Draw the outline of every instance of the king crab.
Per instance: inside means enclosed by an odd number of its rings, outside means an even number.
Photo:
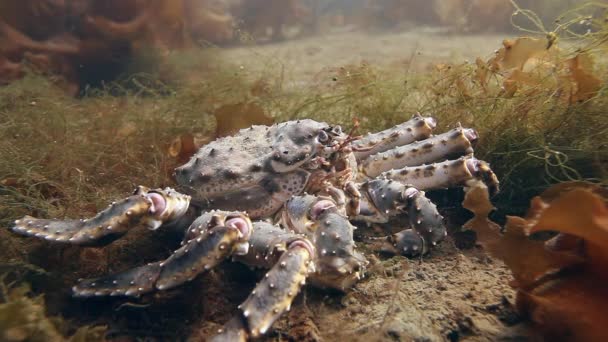
[[[387,250],[409,256],[425,253],[447,235],[443,219],[432,202],[425,195],[424,190],[465,186],[472,181],[482,180],[492,192],[498,191],[498,180],[487,164],[474,158],[472,144],[477,138],[475,131],[458,126],[445,134],[431,135],[436,123],[433,118],[415,115],[411,120],[381,132],[357,138],[343,132],[340,127],[309,120],[291,121],[270,126],[255,126],[205,145],[184,165],[175,170],[179,190],[138,188],[133,195],[111,205],[91,219],[81,220],[38,219],[27,216],[15,222],[14,232],[57,242],[88,246],[106,245],[135,227],[143,224],[153,230],[172,227],[185,231],[182,246],[164,261],[151,263],[118,274],[81,282],[73,287],[73,294],[80,297],[103,296],[135,296],[176,287],[230,258],[252,266],[270,269],[239,308],[239,313],[219,331],[216,340],[245,340],[263,335],[286,310],[307,280],[316,285],[346,290],[362,277],[367,263],[365,257],[355,249],[352,221],[383,224],[401,216],[408,219],[411,227],[387,237]],[[460,154],[459,159],[447,159]]]

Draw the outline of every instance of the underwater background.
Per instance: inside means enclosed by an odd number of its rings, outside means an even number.
[[[379,253],[356,232],[356,241],[371,263],[364,278],[345,294],[306,286],[290,311],[282,316],[262,339],[270,341],[395,340],[439,341],[494,340],[600,340],[608,337],[608,294],[606,290],[608,258],[608,115],[608,1],[543,0],[177,0],[0,0],[0,341],[148,341],[205,340],[233,316],[263,274],[230,261],[178,288],[134,299],[116,298],[72,299],[70,288],[82,278],[94,278],[166,258],[182,239],[173,232],[137,229],[106,247],[85,248],[20,237],[9,230],[24,215],[47,218],[88,218],[141,185],[156,187],[175,186],[172,172],[204,144],[252,125],[306,118],[342,125],[347,132],[358,122],[357,134],[380,131],[409,120],[415,112],[438,119],[437,133],[462,125],[478,131],[475,156],[488,162],[500,180],[501,192],[489,199],[483,189],[450,189],[427,193],[448,221],[448,238],[424,257],[411,259]]]

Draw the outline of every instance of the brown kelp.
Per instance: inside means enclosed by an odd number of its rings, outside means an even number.
[[[493,256],[502,260],[511,270],[514,278],[511,284],[517,291],[516,306],[519,312],[530,319],[546,338],[575,341],[587,341],[602,340],[608,337],[607,323],[608,301],[606,289],[608,278],[606,271],[608,267],[608,193],[606,189],[590,183],[575,182],[558,184],[532,200],[530,209],[526,217],[508,216],[503,234],[500,227],[488,219],[489,212],[494,209],[489,201],[486,187],[478,183],[468,191],[463,205],[475,214],[474,218],[464,225],[477,233],[479,243]],[[558,233],[549,239],[534,238],[540,233],[548,231]]]
[[[159,186],[173,185],[172,170],[206,141],[256,122],[247,120],[255,114],[261,121],[312,118],[351,127],[355,118],[361,125],[355,134],[383,129],[404,121],[416,112],[436,116],[440,125],[460,123],[477,128],[480,138],[476,150],[479,157],[489,161],[502,181],[502,192],[493,200],[500,212],[523,215],[531,198],[553,184],[570,180],[608,182],[608,125],[606,121],[608,66],[605,57],[608,28],[603,17],[587,6],[567,12],[553,27],[529,29],[528,37],[497,38],[493,46],[500,52],[464,63],[455,58],[433,58],[413,52],[399,57],[398,63],[384,64],[369,61],[339,62],[332,60],[322,65],[303,65],[305,58],[291,64],[257,50],[228,59],[221,49],[187,49],[160,56],[154,51],[144,62],[155,71],[126,72],[115,82],[105,83],[96,89],[87,88],[78,100],[64,94],[46,79],[30,73],[0,90],[0,227],[5,228],[24,215],[44,217],[87,217],[140,184]],[[168,249],[159,239],[135,232],[132,239],[106,249],[58,250],[44,244],[18,239],[2,228],[0,258],[36,264],[60,276],[65,290],[80,277],[92,277],[107,272],[109,267],[124,269],[156,258]],[[219,289],[196,284],[189,293],[199,293],[224,305],[197,306],[208,311],[202,320],[221,320],[229,316],[221,307],[231,307],[241,299],[236,291],[227,299]],[[312,41],[297,55],[312,56],[327,46]],[[71,317],[63,308],[75,305],[72,301],[51,311]],[[99,315],[107,323],[115,312],[108,310]],[[157,65],[168,65],[169,75],[158,70]],[[183,313],[181,302],[170,313]],[[35,287],[35,293],[49,291],[43,287]],[[189,319],[202,313],[188,311]],[[594,8],[605,8],[605,4],[595,2]],[[230,289],[243,289],[235,282]],[[523,10],[517,16],[532,15]]]
[[[67,323],[60,318],[47,316],[45,301],[43,296],[33,296],[28,285],[24,284],[17,285],[8,283],[5,277],[0,277],[0,339],[7,342],[30,341],[62,341],[77,342],[98,341],[102,340],[105,333],[105,327],[99,327],[83,326],[74,331],[69,331]]]

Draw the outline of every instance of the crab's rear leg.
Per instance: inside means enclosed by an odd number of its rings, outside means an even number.
[[[357,140],[353,141],[352,146],[357,160],[363,160],[372,155],[392,149],[396,147],[409,144],[416,141],[425,139],[432,135],[432,131],[436,126],[436,120],[430,117],[423,117],[419,114],[415,114],[410,120],[386,130],[376,133],[369,134]]]
[[[190,197],[177,192],[169,188],[152,190],[140,186],[133,195],[112,204],[105,210],[90,219],[73,220],[39,219],[28,216],[16,221],[12,230],[19,234],[43,238],[47,240],[81,245],[96,246],[108,244],[128,232],[131,228],[142,225],[155,229],[163,224],[176,221],[186,213],[189,207]]]
[[[73,287],[73,295],[82,297],[114,295],[136,296],[158,290],[166,290],[177,286],[191,280],[198,275],[212,268],[227,258],[235,254],[246,254],[248,249],[248,242],[253,228],[250,219],[242,213],[215,212],[213,213],[206,213],[193,222],[188,233],[188,239],[184,241],[182,247],[178,249],[165,261],[148,264],[119,274],[91,280],[86,280]]]

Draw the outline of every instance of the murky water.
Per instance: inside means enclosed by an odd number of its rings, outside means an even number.
[[[423,186],[441,184],[425,193],[444,218],[439,227],[427,227],[425,220],[436,217],[433,204],[418,210],[398,207],[389,223],[371,220],[385,214],[379,207],[391,193],[378,197],[365,182],[366,162],[361,158],[354,188],[363,193],[361,213],[369,222],[345,234],[357,247],[356,260],[367,259],[366,269],[349,270],[360,278],[348,290],[338,291],[308,283],[297,297],[292,291],[273,303],[273,293],[300,283],[301,274],[283,274],[280,265],[295,264],[298,260],[279,260],[280,248],[261,265],[277,265],[278,283],[255,291],[267,295],[255,309],[273,315],[290,306],[274,323],[251,326],[250,336],[269,327],[261,340],[425,340],[530,340],[557,327],[526,319],[519,288],[511,280],[521,269],[491,248],[484,231],[461,228],[473,215],[462,206],[464,186],[476,188],[467,178],[445,190],[441,171],[453,177],[478,178],[494,188],[491,167],[501,183],[501,192],[490,199],[498,209],[489,218],[503,225],[507,215],[524,215],[533,196],[539,195],[552,184],[581,180],[600,204],[608,178],[608,127],[605,120],[606,48],[605,4],[573,11],[556,24],[550,20],[582,1],[521,1],[519,11],[507,0],[469,1],[212,0],[46,1],[0,2],[0,286],[0,341],[60,340],[69,335],[75,340],[148,341],[207,340],[234,316],[244,329],[254,321],[238,307],[265,278],[263,269],[250,269],[222,251],[234,242],[234,253],[259,251],[253,246],[228,239],[237,229],[242,234],[246,220],[209,226],[225,234],[224,244],[179,247],[193,216],[153,231],[134,221],[156,227],[159,212],[171,207],[170,198],[140,190],[143,197],[129,197],[136,186],[170,187],[200,195],[195,209],[236,209],[272,219],[287,197],[300,195],[300,186],[309,181],[306,191],[314,193],[326,188],[292,170],[296,165],[346,191],[346,201],[357,202],[345,177],[348,158],[341,159],[353,137],[390,128],[409,120],[415,112],[432,118],[388,138],[362,140],[370,148],[428,126],[427,136],[465,126],[463,148],[445,152],[423,164],[456,159],[472,151],[491,166],[472,160],[393,172]],[[291,146],[282,137],[301,134],[305,123],[269,142],[263,135],[224,141],[190,161],[191,173],[174,176],[174,168],[187,162],[201,146],[250,126],[307,118],[343,126],[343,132],[327,129],[316,132],[314,152],[330,146],[333,150],[299,165],[311,150],[292,159],[267,152],[278,146],[285,155],[302,152],[307,138],[295,139]],[[346,213],[339,200],[323,198],[318,206],[310,206],[306,219],[322,217],[335,204]],[[154,289],[167,268],[186,283],[164,292]],[[419,158],[457,140],[453,134],[440,143],[416,146],[407,152]],[[134,274],[83,283],[74,290],[86,298],[73,298],[72,286],[83,280],[119,273],[147,263]],[[311,257],[320,271],[327,247],[310,232],[307,238],[316,245]],[[194,262],[157,263],[182,247],[179,254]],[[85,222],[61,220],[92,217],[114,201],[120,202],[99,218]],[[424,256],[393,256],[396,245],[408,252],[430,249]],[[395,234],[409,225],[418,229],[401,242]],[[83,247],[70,244],[98,238],[108,243]],[[382,159],[397,163],[407,153],[398,151]],[[418,191],[404,186],[405,207]],[[582,284],[597,275],[583,266]],[[550,203],[564,189],[546,193],[542,199]],[[330,230],[329,218],[310,226]],[[436,247],[433,229],[447,235]],[[576,334],[584,330],[572,323],[573,336],[601,336]],[[593,287],[583,302],[595,303]],[[125,292],[143,292],[143,297],[124,297]],[[301,242],[291,245],[300,254],[306,245]],[[24,215],[61,221],[37,221]],[[595,240],[567,231],[586,242]],[[113,241],[124,227],[129,233]],[[225,257],[217,266],[210,259]]]

